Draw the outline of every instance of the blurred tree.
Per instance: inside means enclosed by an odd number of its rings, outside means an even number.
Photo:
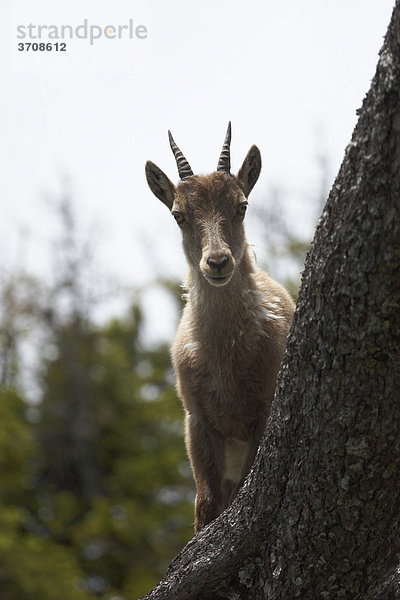
[[[32,277],[23,272],[11,274],[4,269],[0,273],[0,385],[4,387],[17,386],[20,381],[21,351],[21,345],[33,325],[35,318],[35,304],[32,299],[38,296],[39,290],[39,283]]]
[[[249,210],[249,216],[251,225],[260,231],[262,243],[261,252],[255,251],[257,261],[260,262],[261,267],[270,272],[275,277],[284,284],[294,298],[297,299],[300,282],[300,274],[303,268],[305,256],[310,247],[311,240],[304,237],[295,231],[284,212],[283,189],[273,188],[266,191],[266,198],[264,203]]]
[[[12,390],[3,386],[0,390],[0,597],[9,600],[53,600],[62,588],[65,600],[84,600],[89,597],[79,584],[83,579],[83,573],[73,552],[52,541],[33,525],[31,515],[31,509],[34,503],[32,496],[32,466],[38,451],[29,426],[24,417],[26,406],[20,397]]]
[[[142,311],[136,302],[125,319],[115,319],[101,327],[95,325],[91,316],[97,299],[92,287],[87,285],[92,267],[90,245],[80,244],[70,198],[66,193],[58,207],[61,230],[56,253],[55,280],[47,289],[41,311],[47,334],[41,365],[41,402],[38,408],[40,417],[34,427],[40,453],[35,490],[37,499],[36,521],[52,540],[71,548],[85,572],[85,588],[97,596],[107,598],[114,594],[139,596],[160,576],[172,556],[191,535],[192,505],[192,483],[183,443],[181,409],[173,390],[168,348],[164,345],[147,350],[141,342]]]
[[[103,328],[86,325],[79,333],[79,345],[72,361],[69,352],[64,356],[63,337],[70,343],[71,329],[65,326],[58,332],[57,357],[47,360],[43,375],[44,396],[40,409],[42,417],[35,427],[42,454],[42,461],[38,476],[37,491],[39,500],[37,518],[53,539],[73,547],[86,573],[86,588],[100,595],[111,590],[123,594],[140,594],[162,573],[171,557],[192,534],[192,484],[183,444],[181,410],[172,387],[168,352],[165,345],[153,350],[143,349],[140,344],[141,313],[137,306],[126,320],[114,320]],[[77,440],[76,426],[81,424],[82,403],[84,405],[84,442]]]
[[[304,267],[304,261],[306,254],[310,248],[313,231],[329,193],[330,185],[333,176],[329,154],[323,128],[317,124],[315,131],[316,142],[315,161],[316,178],[314,182],[309,184],[309,189],[306,195],[306,203],[301,197],[301,192],[299,199],[291,198],[290,204],[287,199],[288,193],[284,182],[277,186],[273,185],[262,191],[254,191],[260,197],[259,201],[251,205],[246,218],[249,219],[249,230],[257,237],[259,241],[255,250],[256,257],[262,268],[268,271],[286,286],[296,301],[300,285],[300,275]],[[302,214],[299,225],[293,215],[293,207],[297,202],[302,208]]]
[[[126,317],[98,327],[93,320],[94,307],[101,297],[95,284],[90,243],[81,243],[69,192],[55,204],[59,230],[53,251],[53,279],[41,282],[16,274],[0,280],[0,293],[3,299],[0,326],[0,487],[0,596],[12,600],[53,599],[61,588],[66,599],[139,597],[160,577],[172,557],[192,534],[193,485],[183,442],[181,409],[175,395],[167,345],[160,344],[148,350],[141,342],[142,312],[137,302]],[[12,388],[23,388],[26,382],[21,364],[21,343],[32,330],[39,331],[34,340],[39,368],[38,389],[34,404],[25,403]]]

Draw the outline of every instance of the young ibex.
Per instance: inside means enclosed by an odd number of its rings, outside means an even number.
[[[177,388],[186,412],[186,445],[196,483],[195,529],[196,533],[215,518],[230,504],[251,468],[260,441],[264,431],[294,310],[294,304],[287,290],[254,265],[245,237],[243,221],[247,207],[247,199],[258,178],[261,167],[261,155],[256,145],[251,147],[236,177],[230,174],[230,150],[231,128],[230,122],[216,172],[209,175],[195,175],[169,132],[170,144],[176,160],[181,181],[176,187],[158,166],[148,160],[146,167],[147,181],[153,193],[169,208],[182,231],[183,245],[189,268],[187,279],[188,298],[172,349],[172,358],[177,377]]]

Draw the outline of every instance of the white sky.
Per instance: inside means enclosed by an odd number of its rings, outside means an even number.
[[[333,177],[336,173],[357,118],[355,113],[369,87],[395,0],[231,0],[192,2],[180,0],[69,0],[2,0],[3,34],[0,47],[1,70],[3,77],[0,112],[2,146],[0,165],[1,204],[0,239],[0,268],[11,268],[22,259],[26,268],[45,274],[47,241],[54,235],[54,223],[43,197],[59,192],[64,175],[70,176],[78,213],[84,227],[97,223],[99,228],[97,255],[105,270],[129,285],[142,284],[157,274],[184,276],[184,267],[178,231],[167,209],[149,192],[144,175],[144,162],[151,158],[176,182],[176,165],[168,144],[167,132],[169,128],[196,173],[214,171],[229,118],[232,122],[232,171],[237,171],[249,147],[256,142],[263,156],[263,171],[254,193],[254,203],[262,203],[263,192],[272,185],[285,187],[295,221],[308,232],[312,202],[320,181],[315,156],[318,149],[329,153]],[[80,25],[85,21],[99,26],[128,24],[147,26],[147,39],[101,39],[93,43],[83,39],[66,40],[67,52],[17,52],[17,25]]]

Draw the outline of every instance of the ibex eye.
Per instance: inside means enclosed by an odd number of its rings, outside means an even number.
[[[184,221],[185,220],[183,214],[177,211],[173,211],[172,214],[178,224],[182,224]]]
[[[242,202],[239,206],[237,212],[238,215],[244,216],[246,212],[248,203],[246,202]]]

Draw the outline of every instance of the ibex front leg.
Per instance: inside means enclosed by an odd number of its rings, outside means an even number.
[[[195,523],[195,533],[199,531],[218,516],[221,512],[223,468],[224,460],[224,442],[222,436],[215,430],[201,417],[187,414],[186,419],[186,444],[192,467],[196,484]]]

